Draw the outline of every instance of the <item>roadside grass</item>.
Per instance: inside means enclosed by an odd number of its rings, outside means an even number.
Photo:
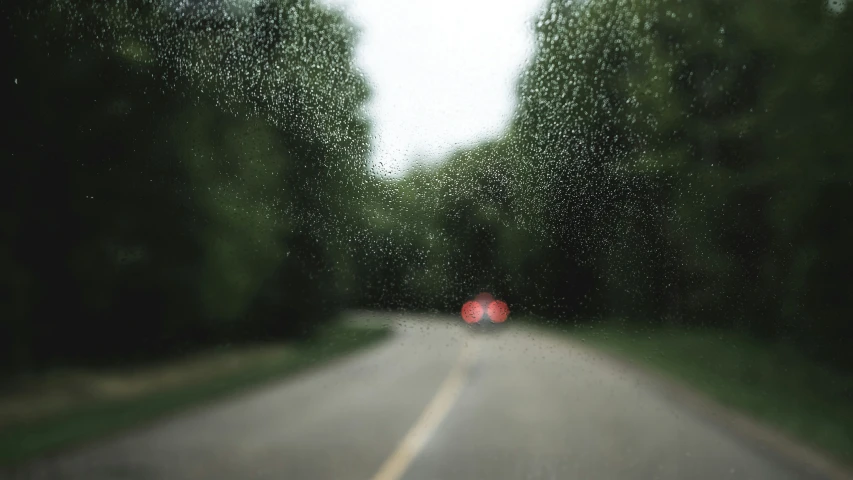
[[[18,389],[0,394],[0,465],[14,464],[117,432],[139,424],[277,379],[364,347],[385,337],[391,330],[380,326],[338,324],[325,329],[311,341],[301,344],[269,344],[218,349],[198,354],[182,359],[149,366],[91,370],[59,371],[30,379]]]
[[[561,329],[567,334],[601,350],[655,369],[703,392],[723,404],[747,413],[754,418],[774,426],[809,445],[827,453],[848,465],[853,465],[853,377],[850,373],[831,369],[804,356],[792,348],[781,343],[763,343],[738,332],[668,326],[656,328],[635,326],[627,322],[609,321]]]

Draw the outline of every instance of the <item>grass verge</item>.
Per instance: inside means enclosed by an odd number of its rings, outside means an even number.
[[[655,369],[709,395],[720,403],[744,412],[761,421],[774,426],[809,445],[827,453],[848,466],[853,465],[853,392],[853,375],[827,367],[804,356],[789,346],[761,342],[737,332],[677,327],[643,328],[628,323],[606,322],[569,328],[565,333],[601,350]]]
[[[30,391],[0,399],[0,464],[9,465],[113,433],[153,419],[273,380],[366,346],[386,336],[391,330],[381,327],[338,325],[322,332],[311,342],[295,345],[287,344],[232,348],[202,354],[186,359],[153,367],[91,372],[60,372],[33,382]],[[70,394],[67,378],[76,378],[74,392]]]

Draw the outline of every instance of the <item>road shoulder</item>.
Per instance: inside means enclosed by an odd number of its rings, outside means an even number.
[[[821,452],[804,444],[785,432],[759,421],[736,409],[722,404],[707,394],[686,385],[671,375],[650,365],[638,361],[631,356],[595,347],[567,333],[555,332],[551,327],[528,326],[532,329],[541,333],[549,333],[560,341],[567,343],[574,348],[609,364],[614,368],[627,372],[636,378],[640,378],[652,389],[672,403],[689,410],[710,425],[731,433],[751,447],[779,462],[801,471],[809,478],[813,477],[837,480],[846,480],[853,479],[853,469]]]
[[[153,421],[248,390],[330,361],[363,348],[386,337],[391,331],[385,327],[342,324],[322,333],[317,339],[302,345],[280,344],[257,347],[237,347],[218,352],[212,352],[147,368],[132,370],[115,369],[109,372],[77,372],[76,380],[70,383],[62,376],[64,383],[53,387],[50,379],[33,392],[31,413],[27,413],[26,394],[6,399],[7,418],[0,432],[0,465],[16,465],[34,458],[78,447]],[[54,404],[44,401],[45,391],[58,399]]]

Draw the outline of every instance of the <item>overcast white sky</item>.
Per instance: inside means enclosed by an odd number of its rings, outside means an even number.
[[[377,172],[398,176],[416,157],[436,159],[459,147],[500,135],[508,123],[515,104],[514,91],[516,79],[532,51],[533,39],[530,24],[543,2],[537,0],[325,0],[341,8],[362,31],[356,59],[371,85],[373,96],[368,108],[374,126],[373,163]]]

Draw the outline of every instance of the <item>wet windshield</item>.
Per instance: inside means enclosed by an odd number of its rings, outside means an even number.
[[[334,479],[845,478],[853,472],[853,381],[851,256],[853,188],[853,8],[846,1],[570,0],[387,2],[376,0],[12,0],[3,4],[3,126],[0,347],[0,478],[141,479]]]

